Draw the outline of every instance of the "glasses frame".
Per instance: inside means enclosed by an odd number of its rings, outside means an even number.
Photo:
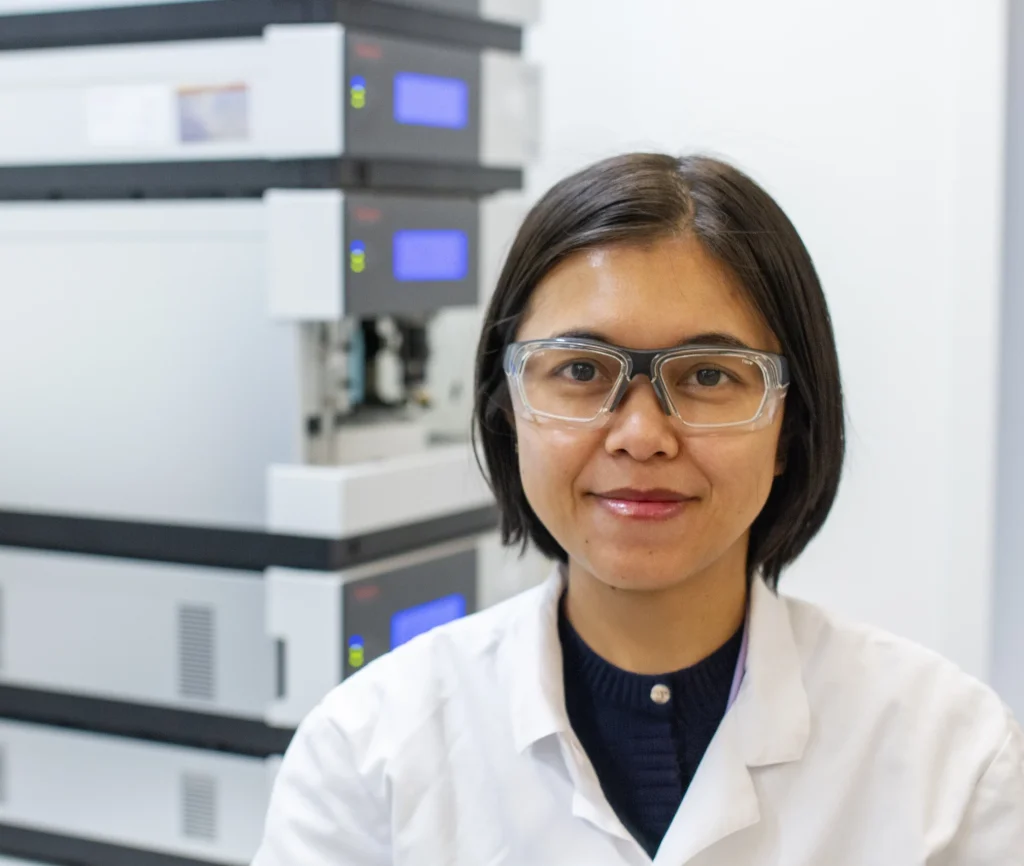
[[[742,432],[761,429],[773,421],[788,391],[790,380],[788,360],[782,355],[752,349],[725,347],[718,345],[696,345],[655,350],[635,350],[591,339],[577,338],[553,338],[512,343],[506,347],[504,365],[515,413],[527,420],[588,429],[604,427],[623,399],[632,380],[641,375],[648,378],[666,415],[673,417],[693,434],[729,431]],[[739,357],[755,364],[761,369],[766,385],[764,397],[754,417],[746,421],[717,424],[694,424],[683,419],[667,393],[661,373],[665,363],[679,358],[709,355]],[[523,374],[527,361],[536,352],[551,349],[576,349],[604,355],[620,362],[622,372],[610,390],[608,398],[593,418],[582,420],[540,411],[531,407],[526,397]]]

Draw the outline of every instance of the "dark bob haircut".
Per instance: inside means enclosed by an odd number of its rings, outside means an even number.
[[[698,156],[684,158],[638,153],[604,160],[558,183],[531,210],[514,241],[487,312],[476,359],[474,429],[500,510],[502,539],[507,544],[533,544],[547,557],[567,562],[567,554],[540,521],[526,499],[520,477],[512,408],[503,369],[504,350],[515,338],[533,290],[558,264],[580,251],[615,244],[646,244],[670,236],[689,235],[739,280],[750,301],[778,339],[789,362],[791,378],[780,441],[784,470],[775,480],[765,507],[752,525],[748,556],[748,578],[759,574],[775,589],[781,573],[804,549],[824,523],[837,493],[845,451],[843,395],[831,319],[813,262],[796,230],[776,202],[749,177],[722,161]]]

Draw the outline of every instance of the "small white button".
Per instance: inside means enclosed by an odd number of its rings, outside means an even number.
[[[666,685],[661,684],[654,686],[651,692],[651,700],[655,703],[661,705],[667,704],[671,699],[671,691]]]

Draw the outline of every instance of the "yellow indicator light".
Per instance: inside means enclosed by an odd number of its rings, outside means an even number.
[[[348,660],[349,666],[356,669],[361,668],[365,663],[365,650],[363,644],[354,644],[349,647]]]

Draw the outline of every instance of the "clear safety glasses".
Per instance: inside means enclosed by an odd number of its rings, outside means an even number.
[[[677,418],[691,434],[756,430],[772,422],[789,386],[789,371],[785,357],[756,350],[695,346],[641,352],[588,339],[559,338],[513,343],[506,349],[505,368],[515,411],[526,419],[580,427],[600,427],[607,423],[636,376],[648,376],[665,413]]]

